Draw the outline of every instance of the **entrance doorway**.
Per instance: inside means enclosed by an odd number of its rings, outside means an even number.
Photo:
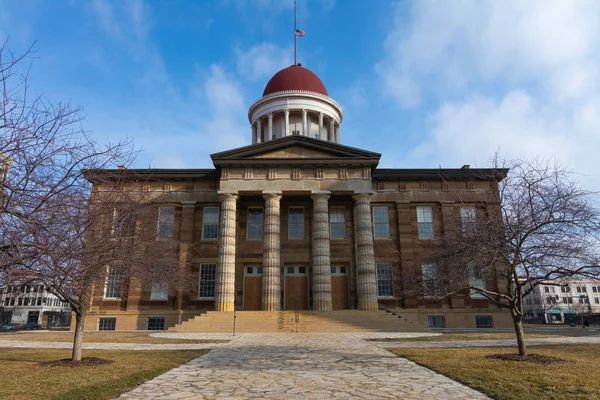
[[[262,284],[263,266],[246,266],[244,269],[244,298],[243,309],[245,310],[256,311],[261,310],[262,288]]]
[[[349,303],[348,288],[349,284],[348,277],[348,267],[343,265],[341,266],[331,266],[331,278],[332,300],[332,309],[336,310],[349,309]]]
[[[302,309],[300,310],[308,309],[308,267],[304,266],[284,266],[285,274],[285,286],[284,290],[285,294],[284,301],[284,308],[288,310]]]

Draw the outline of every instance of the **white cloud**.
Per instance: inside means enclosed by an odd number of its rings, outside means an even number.
[[[423,140],[412,152],[407,162],[414,164],[451,167],[469,163],[484,163],[499,149],[510,157],[554,157],[560,162],[588,176],[587,183],[597,189],[599,178],[591,149],[600,148],[600,102],[597,96],[600,84],[600,2],[593,0],[566,1],[560,0],[498,1],[459,0],[451,2],[402,2],[397,5],[394,24],[384,44],[385,56],[376,66],[384,92],[402,108],[422,107],[431,114]]]
[[[246,50],[236,50],[237,60],[237,69],[242,76],[251,81],[267,79],[283,68],[290,66],[293,62],[292,48],[283,48],[271,43],[266,42],[253,46]]]

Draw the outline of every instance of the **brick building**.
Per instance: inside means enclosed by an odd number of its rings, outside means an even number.
[[[510,315],[485,299],[470,295],[436,299],[410,289],[415,273],[435,277],[435,265],[421,264],[419,252],[448,226],[477,218],[479,203],[498,203],[497,184],[506,174],[506,170],[461,168],[457,169],[377,169],[381,154],[341,145],[342,108],[329,95],[321,80],[307,68],[297,65],[280,70],[267,84],[262,97],[250,106],[248,116],[252,129],[252,144],[211,155],[214,169],[157,169],[120,171],[133,183],[138,182],[161,203],[156,222],[157,241],[175,241],[179,249],[179,266],[194,283],[191,290],[145,285],[134,279],[125,282],[119,272],[108,267],[105,281],[97,283],[85,329],[161,329],[170,327],[208,311],[222,312],[260,310],[314,310],[326,314],[333,310],[364,310],[365,316],[383,307],[399,310],[404,317],[432,327],[471,327],[510,326]],[[115,170],[88,171],[87,176],[97,187],[103,183],[95,178]]]

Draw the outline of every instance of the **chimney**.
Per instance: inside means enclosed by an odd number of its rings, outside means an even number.
[[[124,170],[127,168],[123,165],[119,165],[118,168],[120,170]]]
[[[466,164],[462,166],[461,169],[462,170],[470,169],[470,165]]]

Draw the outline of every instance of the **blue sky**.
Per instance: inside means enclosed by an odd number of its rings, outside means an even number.
[[[501,1],[471,0],[438,1],[298,0],[298,25],[307,35],[298,39],[298,61],[321,77],[331,96],[344,107],[341,143],[383,153],[381,167],[459,167],[464,164],[484,166],[498,149],[509,157],[551,157],[583,174],[581,179],[589,189],[600,189],[600,173],[595,163],[600,143],[600,1],[589,0]],[[9,37],[9,46],[18,52],[36,41],[30,86],[53,101],[68,100],[85,108],[86,126],[99,141],[130,137],[143,150],[136,162],[136,167],[177,168],[211,168],[210,153],[251,143],[251,135],[246,113],[274,72],[292,64],[292,0],[120,1],[0,1],[0,40]]]

